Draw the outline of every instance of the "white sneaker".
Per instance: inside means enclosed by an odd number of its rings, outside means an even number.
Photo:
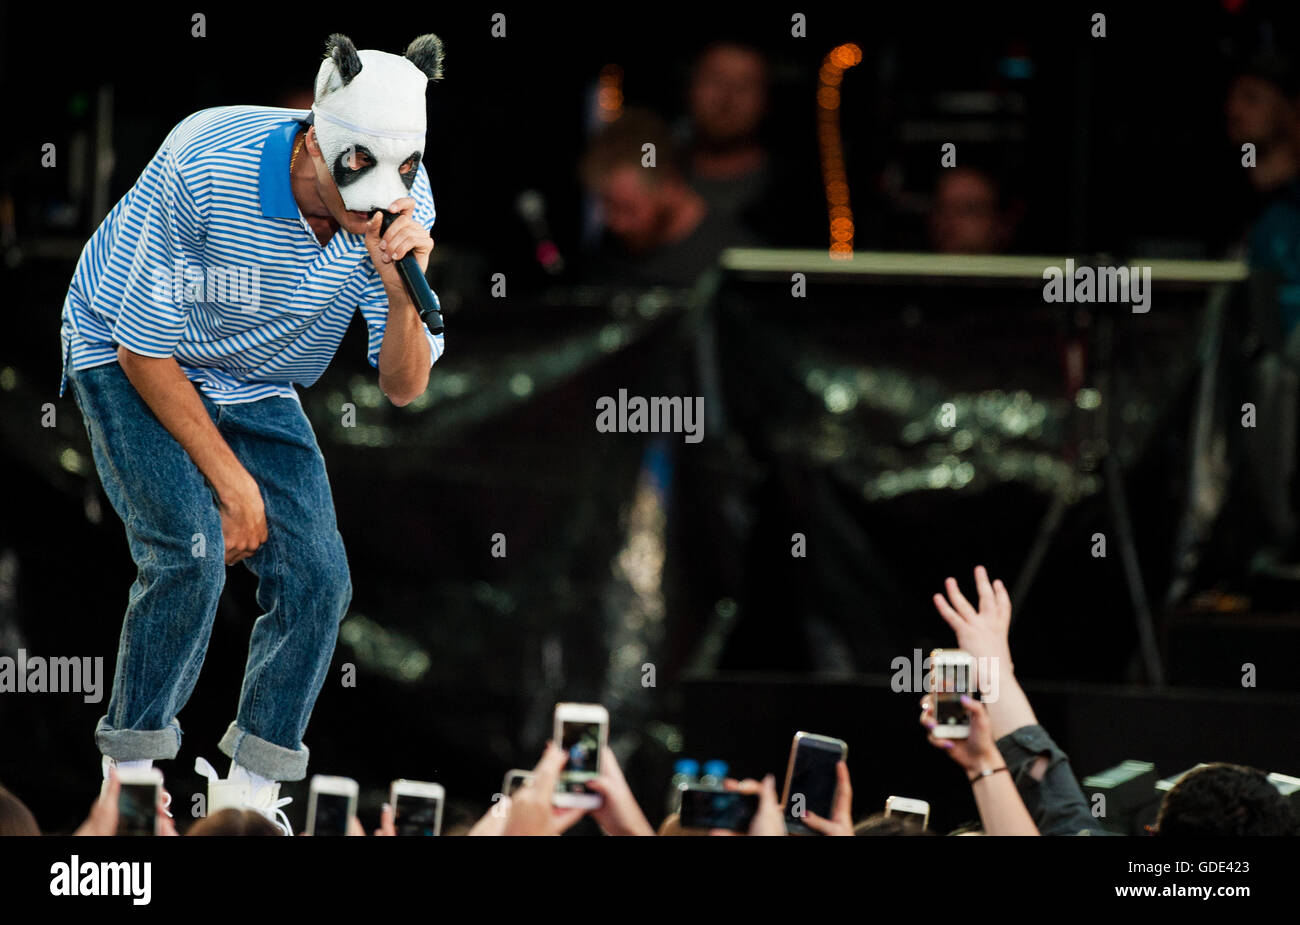
[[[195,761],[195,771],[208,779],[208,801],[207,810],[210,815],[223,809],[232,808],[240,810],[251,809],[262,815],[280,828],[286,836],[292,836],[292,828],[282,808],[292,802],[292,797],[279,798],[279,782],[262,787],[255,794],[247,783],[219,778],[214,768],[204,759],[200,757]]]

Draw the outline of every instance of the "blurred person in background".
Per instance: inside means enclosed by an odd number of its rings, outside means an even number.
[[[606,233],[588,263],[584,278],[592,284],[650,287],[689,288],[707,271],[715,266],[722,249],[754,244],[756,239],[727,214],[711,210],[703,197],[688,184],[681,155],[665,121],[647,110],[629,109],[592,141],[580,164],[581,178],[601,206]],[[653,166],[647,164],[646,143],[655,145]]]
[[[1228,139],[1237,149],[1248,143],[1255,145],[1255,165],[1243,169],[1250,189],[1239,208],[1249,229],[1239,234],[1230,254],[1239,254],[1243,237],[1250,270],[1247,351],[1251,359],[1249,396],[1265,426],[1243,433],[1244,464],[1256,515],[1262,522],[1260,544],[1251,557],[1251,573],[1287,580],[1300,579],[1300,521],[1297,517],[1296,478],[1298,400],[1300,396],[1300,131],[1296,73],[1288,61],[1276,55],[1259,55],[1242,64],[1230,84],[1225,103],[1225,128]]]
[[[936,184],[928,222],[929,240],[935,252],[945,254],[993,254],[1005,252],[1011,246],[1019,216],[1017,209],[1006,202],[1000,183],[990,172],[977,167],[960,166],[941,171]]]
[[[724,40],[708,46],[695,62],[687,94],[690,122],[689,181],[713,211],[738,218],[765,194],[771,180],[770,157],[759,137],[759,130],[768,108],[769,70],[766,58],[756,48]]]
[[[1240,64],[1229,84],[1224,106],[1225,134],[1240,158],[1245,156],[1241,146],[1249,143],[1255,146],[1255,164],[1244,171],[1251,192],[1242,205],[1239,228],[1248,227],[1281,192],[1294,185],[1300,173],[1300,146],[1297,99],[1300,88],[1294,69],[1286,59],[1276,55],[1258,55]]]
[[[693,63],[685,96],[688,120],[684,135],[688,181],[705,201],[712,212],[729,217],[766,245],[796,247],[820,247],[826,245],[827,221],[811,125],[794,125],[772,105],[772,65],[761,49],[737,40],[720,40],[707,45]],[[770,140],[764,139],[764,128],[776,123],[782,131]]]

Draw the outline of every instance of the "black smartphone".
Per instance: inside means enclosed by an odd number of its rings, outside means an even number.
[[[810,811],[824,818],[831,818],[838,784],[836,764],[847,757],[847,745],[843,740],[798,731],[793,739],[782,800],[785,806],[787,830],[793,834],[815,834],[802,821],[805,813]]]
[[[159,801],[162,782],[161,772],[155,768],[133,774],[119,771],[118,824],[116,834],[122,836],[153,836],[158,834],[157,806]]]
[[[443,787],[435,783],[399,779],[391,783],[389,800],[394,812],[394,828],[398,836],[438,836],[440,832],[445,794]]]
[[[723,829],[739,832],[748,832],[750,824],[758,808],[759,795],[694,787],[687,787],[680,790],[679,816],[681,825],[686,828],[709,829]]]
[[[359,790],[357,782],[353,779],[332,776],[314,775],[310,784],[307,817],[307,834],[314,836],[347,836],[350,819],[355,816]]]

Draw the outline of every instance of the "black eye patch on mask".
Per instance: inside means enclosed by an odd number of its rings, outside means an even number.
[[[332,172],[338,186],[343,187],[355,181],[376,166],[377,160],[371,152],[363,145],[355,145],[344,149],[338,156],[332,168]],[[350,167],[348,163],[356,158],[367,158],[369,163],[357,168]]]
[[[416,150],[402,165],[403,168],[410,164],[410,170],[403,170],[399,169],[399,174],[404,184],[409,191],[412,187],[417,175],[422,157],[422,152]]]

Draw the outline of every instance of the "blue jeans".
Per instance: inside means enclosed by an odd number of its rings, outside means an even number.
[[[130,551],[138,570],[126,607],[110,702],[94,733],[101,753],[119,760],[170,759],[177,755],[182,734],[176,716],[191,696],[205,655],[225,577],[223,533],[214,491],[194,463],[144,402],[116,362],[69,373],[104,491],[125,525]],[[231,449],[262,489],[269,539],[244,563],[258,578],[256,600],[263,613],[254,623],[237,714],[219,744],[220,750],[251,771],[276,780],[304,779],[310,750],[301,742],[313,707],[327,675],[341,622],[351,598],[351,582],[323,459],[310,424],[297,400],[281,397],[217,406],[200,393],[205,408]]]

